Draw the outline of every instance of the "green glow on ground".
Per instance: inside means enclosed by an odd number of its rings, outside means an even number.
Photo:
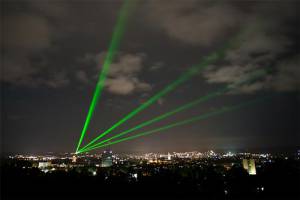
[[[131,9],[131,5],[133,5],[133,3],[128,0],[126,0],[120,11],[118,18],[117,23],[114,29],[112,38],[106,57],[97,83],[91,103],[88,112],[83,128],[81,134],[79,141],[77,145],[76,151],[77,153],[79,149],[87,130],[92,116],[103,89],[107,74],[108,74],[109,68],[117,51],[118,47],[119,49],[121,39],[124,34],[125,27],[128,20]]]
[[[194,117],[178,122],[167,125],[154,129],[137,134],[127,137],[104,144],[101,145],[93,148],[80,151],[80,153],[86,152],[91,150],[108,146],[122,142],[134,139],[139,137],[148,135],[154,133],[167,130],[176,127],[188,124],[202,120],[204,120],[210,117],[216,116],[230,111],[238,110],[244,107],[252,105],[262,101],[266,99],[266,97],[262,98],[258,98],[251,101],[248,101],[237,105],[224,107],[215,111],[214,111],[204,114]]]
[[[122,132],[102,141],[91,146],[87,148],[82,148],[80,152],[85,150],[89,150],[100,145],[109,141],[120,137],[124,135],[144,127],[156,122],[160,121],[179,112],[186,110],[195,106],[210,99],[221,95],[228,91],[232,90],[241,85],[252,81],[266,74],[266,70],[258,70],[253,72],[249,75],[251,77],[244,81],[235,85],[230,85],[201,97],[196,100],[186,104],[166,113],[147,121],[140,124],[134,127]]]

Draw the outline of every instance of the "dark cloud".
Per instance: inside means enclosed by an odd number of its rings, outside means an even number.
[[[65,45],[68,47],[70,43],[67,38],[71,38],[70,35],[83,33],[89,35],[88,29],[96,35],[101,31],[101,27],[95,25],[87,11],[90,7],[81,2],[72,2],[67,0],[51,1],[23,0],[10,2],[6,1],[3,2],[3,13],[1,13],[1,22],[2,26],[1,33],[1,45],[4,49],[2,57],[3,61],[0,66],[4,74],[1,74],[0,81],[18,86],[33,87],[45,87],[57,88],[65,86],[77,77],[83,78],[82,74],[76,74],[72,77],[72,73],[64,72],[62,76],[62,70],[67,71],[73,67],[65,65],[66,61],[58,62],[51,59],[58,59],[56,55],[52,58],[50,55],[61,54]],[[96,3],[94,7],[94,14],[98,9],[102,10],[103,3]],[[65,52],[64,60],[72,59],[72,52]],[[39,57],[44,60],[42,63],[37,63],[34,58]],[[98,16],[92,19],[99,21]],[[98,29],[93,31],[94,27]],[[87,21],[92,23],[85,23]],[[73,63],[67,63],[72,65]]]
[[[27,57],[21,56],[10,56],[4,55],[2,64],[1,68],[3,73],[2,73],[0,77],[0,81],[1,81],[18,85],[31,85],[33,81],[32,76],[38,72],[38,69],[31,66],[29,61]]]
[[[9,16],[5,18],[3,27],[3,31],[2,33],[4,38],[3,42],[4,48],[12,48],[23,49],[27,51],[35,51],[41,49],[46,48],[50,46],[51,38],[51,34],[50,27],[46,19],[42,17],[34,15],[26,14],[22,14],[24,15]]]
[[[63,18],[68,17],[68,15],[70,12],[71,6],[70,2],[68,3],[69,2],[65,0],[53,1],[48,1],[48,2],[37,0],[28,0],[27,2],[33,11],[40,14],[41,15],[46,16],[51,18],[63,20]]]
[[[158,63],[153,63],[155,64],[148,69],[151,71],[156,71],[162,68],[164,64],[162,63],[164,62],[156,62]]]
[[[41,80],[41,84],[43,84],[49,87],[54,88],[58,88],[63,87],[69,84],[70,82],[70,81],[65,72],[58,72],[54,74],[53,74],[51,78],[48,80]]]
[[[75,76],[80,82],[87,83],[90,81],[87,74],[84,70],[80,70],[76,72]]]
[[[247,84],[243,84],[234,92],[251,93],[261,90],[270,90],[280,92],[288,92],[292,91],[297,92],[300,88],[300,81],[299,83],[300,72],[299,68],[300,64],[300,58],[298,54],[292,58],[286,60],[280,61],[275,64],[271,66],[257,65],[252,64],[238,65],[229,65],[220,67],[212,66],[207,69],[203,74],[203,75],[209,83],[219,83],[234,84],[239,83],[246,80],[250,78],[253,72],[263,69],[270,72],[257,80]]]
[[[61,72],[61,69],[51,70],[51,73],[44,73],[43,70],[47,69],[47,64],[43,63],[43,61],[35,63],[31,61],[30,56],[21,54],[22,55],[4,55],[2,65],[1,67],[2,73],[0,77],[0,81],[16,86],[22,86],[34,88],[41,87],[57,88],[65,86],[69,84],[70,80],[66,72]]]
[[[300,91],[300,78],[299,80],[300,74],[300,55],[298,55],[293,58],[288,60],[282,61],[278,63],[278,70],[277,74],[273,77],[275,79],[274,80],[271,84],[271,88],[273,88],[279,91]]]
[[[240,83],[250,78],[253,72],[263,69],[269,72],[269,73],[260,78],[252,82],[240,85],[235,91],[234,93],[253,93],[257,91],[264,90],[268,90],[280,92],[288,92],[292,91],[296,92],[299,91],[300,87],[299,81],[300,73],[299,67],[300,63],[299,54],[293,58],[276,63],[275,65],[269,66],[249,64],[241,65],[229,65],[220,67],[212,66],[207,69],[203,74],[206,79],[208,83],[216,83],[235,84]]]
[[[281,8],[277,3],[272,4],[259,4],[255,6],[258,9],[254,12],[248,13],[248,17],[245,21],[239,34],[239,42],[235,47],[226,52],[224,63],[209,67],[203,74],[208,83],[222,83],[231,84],[243,80],[252,72],[259,69],[267,69],[270,73],[264,77],[240,87],[236,92],[253,93],[260,90],[270,90],[279,92],[294,91],[299,91],[299,82],[297,77],[300,77],[299,68],[299,54],[298,48],[299,40],[294,34],[298,33],[297,29],[293,24],[298,22],[297,18],[295,18],[297,11],[291,4],[283,4]],[[291,27],[286,25],[291,24]]]
[[[19,86],[34,87],[44,86],[48,87],[55,88],[67,85],[70,81],[66,74],[61,72],[55,68],[45,71],[51,71],[49,75],[44,72],[45,68],[49,68],[46,56],[42,53],[53,47],[52,43],[54,40],[54,27],[47,17],[34,12],[31,12],[21,9],[21,13],[9,12],[9,8],[2,16],[3,28],[2,35],[3,33],[3,39],[1,44],[4,48],[3,55],[2,69],[3,73],[0,78],[0,81]],[[22,8],[27,1],[21,1],[19,2],[14,2],[16,6]],[[37,62],[34,57],[39,57]]]
[[[164,31],[169,36],[174,39],[181,41],[190,45],[200,45],[209,46],[213,44],[221,38],[223,38],[231,32],[240,24],[243,17],[243,13],[230,4],[218,3],[220,2],[189,0],[185,2],[179,0],[175,0],[171,1],[148,1],[144,8],[150,12],[146,12],[148,19],[153,25],[155,27]]]

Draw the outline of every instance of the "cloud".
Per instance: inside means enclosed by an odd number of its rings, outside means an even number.
[[[219,63],[218,66],[211,66],[207,68],[203,75],[208,83],[219,83],[234,84],[249,77],[249,74],[254,71],[260,69],[267,69],[270,73],[264,77],[250,83],[243,85],[236,90],[235,93],[252,93],[261,90],[271,90],[280,92],[295,91],[299,91],[299,78],[300,74],[299,65],[299,55],[294,46],[295,42],[298,42],[296,38],[289,33],[296,33],[296,30],[294,26],[286,26],[287,23],[294,23],[294,19],[295,9],[284,9],[278,6],[274,7],[273,6],[258,9],[259,12],[248,18],[243,27],[243,29],[240,35],[240,40],[236,47],[231,49],[225,53],[225,58],[222,63]],[[290,8],[290,4],[289,6],[283,8]]]
[[[135,54],[137,55],[129,54],[122,54],[117,60],[117,61],[112,63],[110,67],[109,74],[109,76],[113,77],[118,76],[133,76],[141,71],[143,67],[143,60],[145,55],[141,54]]]
[[[34,77],[40,70],[38,66],[33,66],[31,62],[29,57],[35,52],[37,52],[45,48],[49,47],[50,43],[50,36],[49,27],[47,21],[43,18],[34,15],[24,14],[19,14],[17,15],[11,15],[3,16],[3,28],[2,32],[3,36],[3,40],[1,40],[1,45],[4,49],[3,58],[2,56],[3,61],[1,64],[1,68],[3,73],[0,78],[0,82],[1,81],[12,84],[19,85],[30,86],[34,86],[37,81]]]
[[[156,71],[162,68],[163,66],[163,62],[157,62],[153,64],[149,69],[149,71]]]
[[[248,66],[242,68],[239,66],[225,66],[219,69],[216,69],[218,68],[210,66],[204,73],[204,75],[209,83],[223,83],[238,82],[243,76],[253,68]]]
[[[244,28],[243,32],[240,35],[241,40],[240,41],[236,48],[234,48],[226,52],[226,56],[225,60],[233,64],[241,65],[250,64],[248,63],[257,64],[261,64],[266,65],[270,64],[275,58],[289,50],[293,42],[290,38],[279,32],[272,33],[272,31],[277,30],[282,26],[284,22],[277,21],[277,24],[271,24],[263,19],[259,18],[255,18],[249,22]]]
[[[126,95],[131,94],[135,92],[143,92],[148,91],[152,89],[151,85],[139,79],[138,75],[142,72],[144,66],[143,62],[146,56],[143,54],[126,54],[122,53],[118,55],[113,63],[111,63],[105,85],[106,88],[110,93],[118,95]],[[81,62],[93,64],[97,67],[95,69],[98,73],[101,69],[107,52],[102,52],[95,55],[91,54],[87,54],[82,58],[78,59]],[[93,78],[98,79],[98,74]]]
[[[224,3],[209,2],[207,1],[203,2],[195,0],[190,0],[183,2],[180,0],[175,0],[171,1],[162,1],[158,3],[155,1],[149,1],[144,8],[149,12],[145,12],[147,16],[146,17],[153,25],[155,27],[165,32],[169,37],[191,45],[199,45],[208,46],[227,35],[240,24],[242,17],[242,12],[241,12],[229,3],[224,4]]]
[[[3,43],[4,47],[9,48],[19,48],[26,49],[26,51],[33,51],[49,47],[50,45],[50,37],[51,33],[50,31],[50,27],[46,19],[42,17],[34,15],[28,14],[21,14],[23,15],[8,16],[4,17],[3,24],[3,31],[2,33],[4,38]]]
[[[283,61],[278,64],[278,71],[277,76],[274,76],[274,81],[270,87],[275,88],[279,91],[300,91],[300,78],[299,80],[300,74],[300,54],[289,60]]]
[[[70,7],[71,4],[68,4],[68,1],[64,0],[56,1],[47,2],[49,1],[31,0],[28,1],[30,7],[36,12],[40,13],[48,17],[54,18],[58,18],[60,19],[65,18],[68,16]]]
[[[54,88],[58,88],[62,87],[67,86],[70,82],[69,78],[65,75],[67,74],[63,72],[57,72],[59,73],[55,73],[50,79],[46,80],[41,80],[41,83],[49,87]]]
[[[51,69],[51,71],[47,70],[48,65],[47,61],[44,60],[32,62],[29,55],[19,54],[13,55],[3,55],[3,61],[1,64],[1,72],[0,81],[13,85],[17,86],[34,87],[45,86],[51,88],[57,88],[66,86],[69,84],[70,80],[65,72],[61,72],[61,69]]]
[[[225,84],[234,86],[235,90],[230,93],[252,93],[263,88],[263,84],[260,82],[254,81],[256,82],[252,82],[249,84],[244,84],[247,80],[251,79],[253,73],[258,70],[262,69],[262,67],[255,66],[251,65],[243,66],[234,65],[231,65],[227,66],[221,66],[223,67],[212,66],[208,67],[208,69],[204,71],[203,75],[207,82],[210,83],[225,83]]]
[[[137,91],[148,91],[152,88],[151,87],[148,83],[143,82],[136,78],[120,76],[113,78],[108,78],[106,81],[106,87],[108,91],[114,94],[123,95],[127,95]]]
[[[52,28],[47,18],[31,13],[22,13],[24,14],[6,15],[3,16],[3,40],[1,44],[4,49],[3,56],[3,61],[1,64],[1,68],[3,73],[0,78],[0,81],[14,85],[30,87],[45,86],[55,88],[67,85],[69,81],[65,74],[57,71],[51,71],[53,75],[45,74],[43,70],[45,69],[47,62],[45,57],[41,56],[43,51],[51,47],[52,36],[51,32]],[[32,59],[37,58],[39,59]]]
[[[89,79],[86,72],[82,70],[80,70],[76,72],[75,76],[80,82],[87,83],[89,82]]]
[[[208,83],[222,83],[235,85],[249,79],[252,73],[260,69],[265,69],[272,72],[249,83],[242,84],[234,89],[233,94],[242,93],[253,93],[262,90],[271,90],[279,92],[283,92],[300,91],[300,79],[299,81],[300,73],[300,68],[299,70],[300,62],[300,55],[298,55],[288,59],[279,62],[271,67],[264,67],[256,65],[238,66],[224,66],[220,67],[212,66],[207,69],[203,74]]]
[[[21,85],[19,84],[25,85],[29,85],[32,81],[32,76],[38,72],[38,69],[35,68],[31,66],[29,60],[26,58],[20,56],[16,57],[8,57],[4,55],[2,64],[1,68],[2,72],[0,78],[1,81],[8,83],[16,84]]]
[[[17,86],[33,87],[44,86],[52,88],[57,88],[62,87],[68,85],[70,81],[65,72],[57,71],[52,71],[50,75],[44,74],[41,77],[41,72],[45,69],[45,65],[43,62],[34,64],[24,55],[19,55],[10,57],[4,54],[3,61],[1,67],[1,72],[0,81],[11,84]]]

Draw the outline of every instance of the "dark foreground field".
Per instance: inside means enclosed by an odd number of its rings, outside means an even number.
[[[300,169],[299,160],[278,160],[259,169],[256,176],[250,176],[239,166],[233,166],[230,170],[226,170],[217,166],[212,165],[208,165],[200,167],[190,166],[146,166],[141,166],[140,170],[137,174],[137,178],[132,176],[132,167],[104,168],[97,169],[97,175],[91,175],[89,167],[73,169],[67,172],[57,170],[50,173],[41,172],[38,168],[25,168],[26,164],[4,160],[1,166],[1,199],[100,199],[191,199],[296,199],[300,199]]]

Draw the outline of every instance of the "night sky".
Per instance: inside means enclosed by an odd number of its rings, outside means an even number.
[[[111,66],[103,94],[99,101],[84,141],[84,145],[173,81],[193,65],[200,63],[203,57],[217,50],[239,33],[242,39],[240,43],[225,52],[225,57],[204,69],[191,79],[112,132],[110,136],[193,100],[226,85],[239,82],[257,69],[267,68],[269,73],[263,77],[243,85],[228,93],[138,131],[136,133],[173,122],[182,120],[229,105],[233,105],[253,99],[268,96],[267,100],[251,106],[191,124],[179,127],[112,146],[112,150],[118,152],[150,152],[185,151],[215,149],[269,149],[296,148],[300,146],[300,66],[299,41],[300,3],[296,1],[229,1],[179,0],[175,1],[139,0],[129,20],[118,52]],[[115,0],[42,0],[13,0],[1,2],[1,142],[3,152],[23,153],[74,152],[84,123],[96,83],[107,51],[122,2]]]

